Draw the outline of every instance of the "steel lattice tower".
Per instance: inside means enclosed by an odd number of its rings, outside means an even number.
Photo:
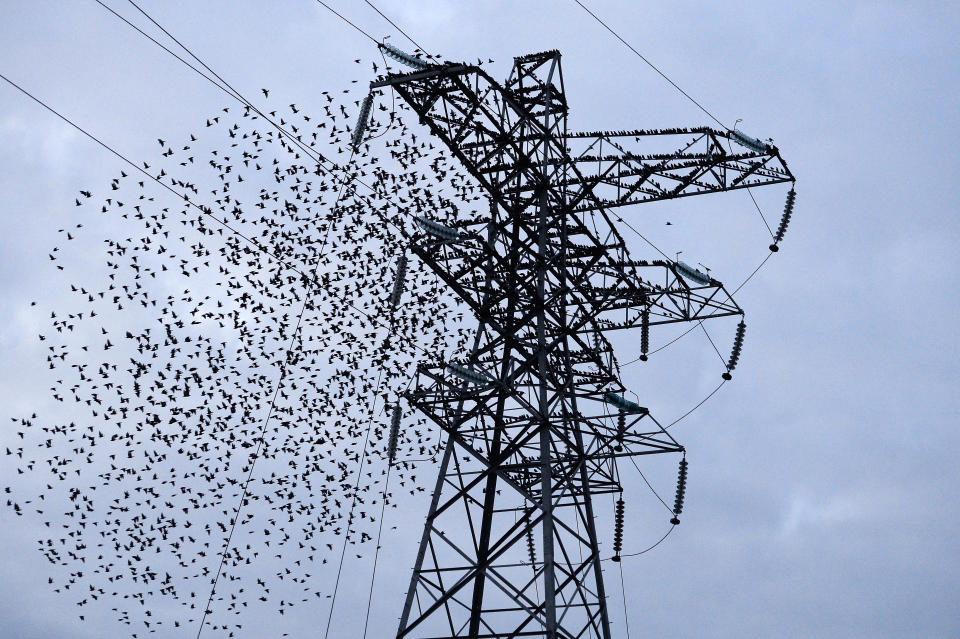
[[[627,400],[606,332],[637,328],[645,335],[654,326],[743,314],[722,283],[678,261],[633,261],[607,211],[613,208],[672,198],[793,181],[776,147],[735,132],[706,128],[577,133],[567,131],[567,108],[559,51],[517,57],[507,82],[501,85],[475,64],[420,64],[416,71],[379,78],[371,88],[392,87],[465,167],[490,197],[490,213],[447,225],[423,217],[410,247],[472,310],[480,326],[470,351],[455,361],[422,362],[407,400],[445,432],[446,444],[396,637],[484,637],[611,638],[593,504],[598,495],[621,492],[615,460],[627,456],[683,452],[682,448],[643,407]],[[734,141],[737,153],[723,148]]]

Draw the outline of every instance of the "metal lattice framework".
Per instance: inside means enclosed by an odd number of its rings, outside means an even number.
[[[506,84],[498,83],[477,66],[447,62],[377,79],[371,88],[392,87],[470,172],[490,197],[490,213],[444,226],[426,219],[411,240],[412,250],[471,308],[480,325],[471,351],[455,361],[423,362],[407,400],[446,433],[446,444],[398,630],[397,637],[586,637],[611,638],[592,503],[598,495],[620,492],[617,458],[684,451],[645,408],[626,400],[607,332],[739,315],[743,312],[720,282],[673,261],[633,261],[608,213],[611,208],[686,196],[793,181],[776,147],[737,134],[706,128],[578,133],[567,131],[567,108],[559,51],[517,57]],[[722,145],[732,140],[742,152],[730,153]]]

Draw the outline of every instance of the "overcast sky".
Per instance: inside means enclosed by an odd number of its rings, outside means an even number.
[[[759,138],[773,137],[797,178],[797,206],[782,249],[737,297],[749,317],[746,346],[733,382],[675,429],[692,463],[684,521],[660,548],[624,562],[627,617],[633,636],[718,637],[960,637],[960,510],[957,505],[958,469],[958,227],[959,10],[951,3],[829,2],[642,3],[592,0],[587,4],[720,120]],[[231,100],[90,1],[4,0],[0,6],[0,71],[136,161],[157,155],[156,138],[181,137]],[[46,319],[28,305],[40,291],[53,298],[69,284],[46,259],[59,229],[71,223],[78,190],[104,188],[121,163],[5,84],[0,84],[0,369],[4,419],[52,409],[38,324]],[[623,129],[714,124],[571,1],[474,2],[380,0],[376,4],[425,47],[451,60],[494,59],[487,71],[504,78],[515,55],[555,48],[562,51],[571,129]],[[371,70],[352,61],[371,58],[373,44],[311,0],[208,2],[144,0],[143,7],[242,92],[252,97],[264,87],[309,111],[321,91],[371,79]],[[698,258],[727,283],[740,282],[765,255],[768,239],[748,196],[741,192],[622,212],[667,251]],[[105,612],[80,625],[72,601],[49,591],[46,560],[36,551],[37,521],[0,509],[0,543],[6,551],[0,582],[0,635],[12,637],[114,637],[130,632]],[[664,422],[685,412],[717,384],[721,369],[707,341],[694,334],[653,367],[625,369],[625,381]],[[379,637],[395,629],[421,521],[408,513],[399,525],[374,610]],[[400,35],[361,1],[330,2],[370,33],[409,49]],[[662,513],[627,530],[628,552],[657,540],[668,526]],[[293,636],[314,636],[326,604],[283,621]],[[615,633],[626,637],[618,574],[607,569]],[[779,218],[785,188],[757,198],[772,225]],[[342,610],[361,609],[366,588],[356,587]],[[4,456],[3,485],[21,481]],[[659,474],[663,491],[672,495],[672,467]],[[357,636],[346,621],[330,637]],[[15,446],[15,432],[0,431],[5,446]],[[130,5],[107,2],[133,17]]]

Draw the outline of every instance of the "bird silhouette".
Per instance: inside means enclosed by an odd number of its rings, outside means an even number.
[[[180,195],[174,198],[154,181],[122,173],[105,181],[110,197],[95,197],[96,189],[83,189],[74,204],[80,223],[61,229],[66,244],[49,249],[58,294],[31,303],[51,312],[40,335],[53,398],[70,418],[26,416],[14,420],[21,445],[5,451],[23,481],[4,489],[13,514],[39,520],[38,550],[51,563],[50,585],[82,609],[99,606],[136,633],[163,634],[175,627],[205,622],[227,634],[241,631],[245,612],[258,605],[279,615],[330,595],[330,584],[314,574],[336,565],[343,542],[356,549],[347,560],[371,562],[382,508],[405,498],[386,489],[390,407],[403,407],[393,479],[410,498],[427,492],[415,468],[436,456],[441,437],[401,399],[418,362],[464,353],[472,334],[463,305],[410,249],[416,210],[451,225],[476,219],[480,189],[455,160],[405,123],[418,118],[399,103],[369,120],[369,137],[356,154],[349,151],[351,124],[362,98],[346,93],[323,91],[323,105],[278,107],[267,116],[254,109],[222,109],[203,119],[202,133],[157,138],[159,149],[141,166]],[[401,255],[409,259],[399,304],[390,303]],[[209,604],[206,599],[222,556],[222,571]]]

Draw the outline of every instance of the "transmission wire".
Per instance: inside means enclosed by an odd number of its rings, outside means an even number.
[[[331,7],[322,0],[315,0],[321,5],[352,27],[376,44],[381,44],[375,38],[338,12]]]
[[[304,295],[304,300],[298,315],[296,326],[284,356],[284,363],[266,418],[263,422],[258,439],[257,448],[252,459],[232,524],[222,552],[217,572],[212,584],[210,593],[196,637],[200,637],[204,626],[205,620],[210,611],[210,607],[232,538],[244,502],[248,491],[248,486],[265,440],[265,433],[274,409],[276,400],[278,395],[289,364],[290,357],[293,352],[304,314],[310,300],[311,288],[306,288]],[[337,196],[332,208],[333,220],[326,229],[319,252],[321,256],[329,238],[330,233],[337,221],[337,213],[347,182],[342,181]],[[319,258],[310,279],[316,279],[316,273],[319,268],[320,264]],[[353,153],[349,161],[352,161]]]
[[[647,548],[641,551],[634,553],[625,554],[621,554],[621,558],[629,557],[633,557],[637,556],[642,555],[652,550],[661,544],[675,529],[677,525],[671,525],[671,527],[663,537],[655,543]]]
[[[162,187],[190,206],[196,209],[213,220],[218,224],[244,240],[258,252],[272,259],[308,280],[307,274],[280,257],[271,253],[261,246],[257,242],[231,226],[228,222],[219,219],[203,207],[190,200],[188,196],[173,189],[104,142],[60,113],[1,73],[0,78],[97,144],[108,151],[131,167]]]
[[[332,170],[348,175],[350,182],[355,182],[367,188],[372,194],[377,195],[377,189],[364,181],[356,174],[350,175],[347,170],[328,159],[285,129],[264,113],[235,89],[225,80],[141,8],[131,0],[127,0],[199,63],[223,83],[223,86],[205,74],[99,0],[94,0],[115,16],[143,35],[227,94],[255,112],[273,126],[290,141],[317,163],[318,169],[325,163],[332,164]],[[414,216],[411,212],[391,201],[387,193],[382,193],[386,200],[403,215]],[[385,217],[374,209],[380,220],[403,233],[401,229],[389,218]],[[391,109],[390,122],[385,131],[377,137],[384,135],[393,126],[395,111],[395,95]],[[331,171],[329,167],[324,167],[325,171]]]
[[[732,295],[736,294],[740,290],[755,276],[772,256],[774,252],[770,252],[764,259],[756,268],[731,294]]]
[[[620,574],[621,588],[624,611],[624,617],[626,632],[626,639],[630,639],[629,618],[625,594],[625,586],[623,574],[623,567],[622,562],[617,562],[618,564]]]
[[[771,237],[771,238],[775,239],[775,235],[772,230],[765,217],[754,196],[753,196],[751,188],[747,186],[746,190],[752,201],[764,224]]]
[[[681,93],[698,107],[702,111],[726,130],[731,130],[725,125],[696,100],[685,91],[645,57],[600,18],[583,4],[580,0],[574,0],[578,5],[626,46],[642,60]]]
[[[376,387],[372,397],[367,429],[364,444],[360,456],[351,506],[347,520],[347,528],[344,535],[344,539],[335,582],[324,638],[328,637],[339,586],[346,550],[351,530],[353,514],[356,503],[361,475],[366,456],[366,449],[372,427],[376,400],[379,393],[384,369],[380,366]]]
[[[368,595],[368,599],[364,624],[363,639],[366,639],[371,608],[380,548],[387,495],[393,464],[389,463],[388,465],[384,488],[381,500],[381,508],[380,519],[377,536],[371,581]]]
[[[430,55],[428,51],[423,46],[418,43],[393,21],[388,17],[369,0],[363,0],[382,17],[388,22],[408,40],[425,54]]]
[[[628,456],[634,467],[640,475],[644,482],[651,491],[665,508],[671,513],[673,513],[673,509],[668,505],[654,488],[641,470],[632,456]]]
[[[653,248],[663,256],[666,260],[671,261],[668,255],[648,239],[635,228],[621,217],[617,215],[617,220],[623,223],[642,239],[645,242]]]
[[[293,144],[301,150],[317,164],[318,169],[322,168],[326,171],[335,171],[346,172],[345,168],[335,163],[291,133],[262,111],[218,74],[141,8],[129,0],[137,9],[175,42],[201,65],[221,81],[219,82],[208,76],[108,6],[100,0],[94,0],[119,19],[148,39],[222,91],[254,112],[275,128]],[[374,193],[376,189],[354,174],[351,179]],[[395,109],[395,105],[391,113],[391,125]]]
[[[130,0],[131,4],[135,7],[186,52],[213,75],[217,80],[212,78],[157,40],[148,34],[100,0],[93,0],[98,4],[122,21],[168,53],[209,82],[234,99],[253,111],[269,123],[293,144],[299,148],[318,164],[318,168],[323,167],[325,171],[331,171],[329,167],[323,166],[324,163],[333,164],[333,170],[342,169],[314,149],[306,145],[298,138],[285,129],[264,113],[198,57],[141,8]]]
[[[296,267],[279,257],[270,253],[251,239],[225,222],[220,220],[184,195],[179,193],[150,174],[104,142],[63,115],[4,75],[0,72],[0,78],[103,148],[177,197],[213,220],[219,225],[227,229],[250,244],[255,251],[275,260],[279,264],[300,275],[308,282],[314,285],[318,282]],[[374,324],[381,328],[389,328],[389,326],[381,321],[377,317],[348,301],[344,302]],[[406,342],[410,347],[427,355],[433,355],[431,351],[413,342]],[[396,227],[388,218],[382,218],[388,223]],[[345,186],[348,182],[344,182],[340,185]]]
[[[315,274],[312,278],[295,267],[268,252],[242,233],[231,227],[228,223],[221,221],[185,196],[180,194],[140,167],[98,138],[84,129],[14,82],[1,73],[0,78],[32,100],[53,114],[97,144],[107,150],[130,166],[186,202],[190,206],[195,208],[249,243],[260,253],[273,258],[279,263],[304,277],[306,283],[315,283]],[[200,637],[215,589],[230,541],[240,513],[234,519],[221,560],[220,567],[214,581],[197,636]],[[376,317],[358,307],[349,301],[346,304],[363,315],[373,323],[385,327],[383,323],[379,322]],[[268,413],[267,420],[264,424],[268,423],[275,400],[286,369],[284,366]],[[410,347],[429,355],[430,351],[415,343],[409,342]],[[252,465],[244,486],[244,496],[252,473],[253,465]],[[364,452],[369,439],[370,427],[368,427],[366,440],[364,446]],[[256,454],[259,455],[263,441],[261,436]],[[351,513],[356,501],[356,491],[355,489],[353,506],[351,508]],[[346,186],[347,182],[341,182],[341,191]],[[330,616],[332,617],[333,603],[332,601]],[[301,316],[298,320],[298,328],[302,317],[302,309]],[[339,583],[339,573],[338,571],[337,587]],[[327,632],[329,632],[329,618],[328,620]],[[376,392],[379,392],[379,380]],[[341,556],[341,570],[342,566],[343,556]],[[292,340],[296,336],[295,329]],[[241,497],[241,506],[244,499]],[[307,303],[305,299],[304,309]]]
[[[703,319],[697,322],[699,326],[704,333],[711,345],[715,351],[724,367],[729,370],[727,364],[719,350],[710,335],[707,331],[703,324]]]
[[[684,419],[699,408],[715,394],[719,391],[722,386],[726,384],[727,380],[722,380],[719,385],[702,400],[692,408],[662,429],[665,431]]]

